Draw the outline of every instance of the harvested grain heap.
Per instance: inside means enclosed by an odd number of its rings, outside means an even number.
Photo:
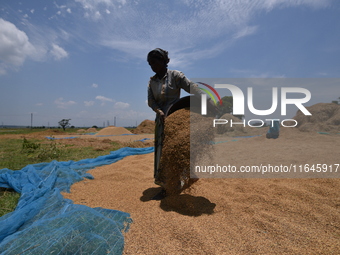
[[[155,121],[152,121],[147,119],[147,120],[142,121],[138,126],[137,128],[133,130],[133,133],[136,134],[152,134],[154,133],[155,125]]]
[[[97,132],[97,129],[95,128],[89,128],[85,131],[87,132],[91,133],[89,132],[93,133]]]
[[[98,132],[97,135],[118,135],[129,134],[133,134],[130,131],[123,127],[120,127],[111,126],[107,127]]]
[[[294,118],[298,123],[298,127],[300,131],[308,132],[310,131],[333,132],[340,132],[340,105],[332,103],[319,103],[309,107],[306,107],[308,111],[313,115],[309,116],[306,116],[299,110]]]
[[[199,114],[191,112],[188,108],[181,109],[173,113],[165,119],[164,137],[161,161],[161,167],[165,176],[166,183],[166,187],[165,187],[167,194],[171,195],[178,194],[185,189],[189,188],[197,179],[190,178],[190,142],[193,142],[191,149],[195,151],[194,155],[197,157],[205,152],[209,147],[208,142],[213,140],[213,135],[211,122],[203,121],[201,120],[206,119]],[[190,130],[196,130],[195,133],[190,135]],[[182,182],[182,188],[181,185],[181,180]]]

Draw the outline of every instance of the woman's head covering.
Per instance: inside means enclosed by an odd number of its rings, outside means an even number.
[[[164,60],[164,61],[166,65],[168,64],[170,60],[168,56],[168,51],[164,50],[160,48],[157,48],[153,50],[148,53],[147,60],[149,63],[149,59],[154,58],[156,58]]]

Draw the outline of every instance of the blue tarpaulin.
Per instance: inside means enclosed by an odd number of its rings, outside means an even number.
[[[0,169],[0,187],[13,189],[21,195],[16,210],[0,218],[0,254],[109,254],[122,254],[124,247],[124,231],[127,231],[132,220],[128,213],[115,210],[100,208],[91,208],[84,205],[73,204],[71,200],[62,198],[61,191],[69,191],[72,184],[86,178],[94,178],[87,171],[96,167],[113,163],[129,155],[145,154],[153,152],[154,147],[142,148],[131,148],[127,147],[113,152],[109,155],[101,156],[94,159],[86,159],[78,161],[40,163],[27,166],[20,170]]]

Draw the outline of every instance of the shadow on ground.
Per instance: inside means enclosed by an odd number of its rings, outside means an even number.
[[[160,208],[165,211],[174,211],[180,214],[190,216],[200,216],[204,214],[213,214],[216,204],[211,202],[207,199],[203,197],[199,196],[193,196],[189,194],[182,194],[178,195],[167,196],[160,201]],[[161,191],[161,188],[149,188],[143,192],[143,196],[139,199],[143,202],[151,201],[155,195]]]

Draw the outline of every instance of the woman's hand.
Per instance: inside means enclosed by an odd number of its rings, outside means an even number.
[[[160,115],[160,119],[163,124],[165,120],[165,114],[161,111]]]
[[[160,119],[163,124],[165,120],[165,115],[163,111],[159,109],[157,110],[157,114],[158,114]]]

